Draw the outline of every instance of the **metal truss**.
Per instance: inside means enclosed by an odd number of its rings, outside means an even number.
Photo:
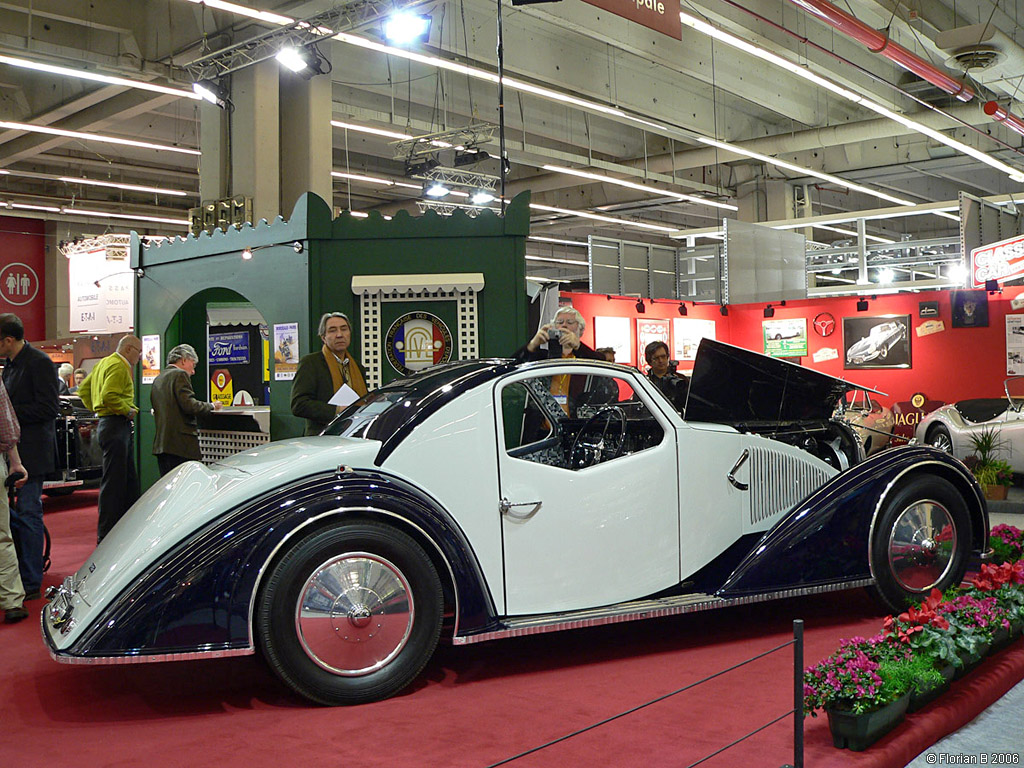
[[[441,215],[447,216],[451,215],[457,210],[461,210],[471,217],[475,217],[481,212],[485,210],[490,210],[499,213],[498,209],[485,206],[477,206],[466,204],[429,200],[415,200],[416,204],[422,213],[428,210],[432,210]]]
[[[300,47],[327,40],[338,33],[350,31],[378,21],[397,10],[394,0],[352,0],[310,17],[262,34],[191,61],[183,67],[194,80],[215,80],[275,56],[281,48],[289,45]],[[402,8],[410,8],[423,4],[428,0],[412,0],[403,4]]]
[[[482,189],[493,192],[501,178],[497,176],[447,167],[438,166],[421,173],[412,173],[410,177],[427,181],[439,182],[447,186],[478,190]]]
[[[419,158],[425,158],[448,149],[464,152],[491,141],[496,127],[488,123],[474,123],[464,127],[418,136],[412,139],[403,140],[395,143],[395,159],[401,159],[407,162]]]

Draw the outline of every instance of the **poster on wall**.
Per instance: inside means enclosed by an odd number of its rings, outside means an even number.
[[[1007,375],[1024,375],[1024,315],[1014,314],[1007,314],[1005,318],[1006,326],[1006,353],[1007,365],[1006,369]]]
[[[208,365],[242,364],[246,365],[250,362],[249,335],[248,331],[234,331],[211,333],[208,337]]]
[[[952,328],[963,328],[988,327],[989,323],[988,314],[988,295],[986,290],[959,290],[953,292],[952,301]]]
[[[644,351],[647,345],[655,341],[661,341],[668,345],[670,340],[670,323],[668,319],[655,319],[637,318],[636,322],[637,328],[637,348],[638,366],[645,375],[650,368],[644,356]]]
[[[274,380],[293,380],[299,362],[298,345],[298,322],[294,323],[274,324],[273,329],[274,359]]]
[[[715,340],[715,321],[692,318],[673,318],[673,333],[672,358],[682,363],[694,361],[701,339],[706,338]]]
[[[151,384],[160,373],[161,363],[160,335],[144,335],[141,340],[142,344],[141,363],[142,384]]]
[[[843,317],[843,337],[844,369],[899,368],[911,368],[911,350],[910,315],[881,315],[868,317]]]
[[[763,344],[764,354],[774,357],[802,357],[808,355],[807,326],[806,318],[791,318],[787,319],[762,320]]]
[[[615,363],[628,364],[632,363],[631,336],[631,328],[632,318],[620,317],[596,316],[594,319],[595,349],[610,347],[615,350]]]

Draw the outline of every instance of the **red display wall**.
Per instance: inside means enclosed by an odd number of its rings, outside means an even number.
[[[773,319],[807,318],[808,355],[798,361],[803,365],[883,392],[887,395],[878,399],[886,405],[907,401],[914,393],[923,392],[928,399],[946,402],[973,397],[1002,397],[1007,365],[1005,315],[1016,311],[1010,307],[1010,300],[1024,291],[1023,287],[1012,287],[988,296],[988,327],[952,328],[951,305],[953,291],[933,291],[868,297],[868,311],[857,312],[858,297],[788,301],[786,307],[776,306]],[[911,368],[903,369],[844,369],[842,323],[843,317],[864,318],[883,315],[910,315]],[[688,317],[715,320],[717,340],[764,352],[762,329],[764,304],[728,306],[728,316],[721,315],[718,305],[687,305]],[[568,301],[583,314],[588,325],[582,340],[594,347],[594,317],[599,316],[662,318],[679,318],[677,301],[645,301],[645,314],[637,314],[636,299],[587,294],[562,293],[563,302]],[[836,318],[836,331],[824,339],[813,330],[812,321],[819,312],[828,312]],[[928,320],[941,320],[946,330],[919,337],[915,331]],[[938,301],[939,315],[931,318],[919,318],[919,304],[926,301]],[[837,349],[839,358],[818,363],[812,362],[814,353],[826,347]],[[635,330],[633,336],[633,364],[637,363]]]
[[[45,256],[44,221],[0,216],[0,312],[12,312],[22,320],[25,328],[25,336],[29,341],[46,339],[45,314]]]

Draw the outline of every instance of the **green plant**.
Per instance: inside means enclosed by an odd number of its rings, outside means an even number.
[[[880,661],[878,673],[883,682],[883,690],[895,699],[907,692],[924,692],[942,683],[943,677],[936,667],[931,658],[921,655],[913,654],[902,658]]]
[[[986,465],[993,461],[998,453],[1006,448],[1006,441],[1001,438],[999,431],[995,428],[987,428],[968,436],[974,454],[978,460],[978,466]]]
[[[1013,484],[1013,476],[1011,467],[1007,462],[996,459],[991,459],[986,463],[978,462],[972,470],[976,478],[981,485],[1001,485],[1009,487]]]

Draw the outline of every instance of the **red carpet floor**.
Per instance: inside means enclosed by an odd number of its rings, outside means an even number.
[[[835,649],[839,638],[875,633],[882,617],[863,591],[853,591],[690,616],[497,642],[464,648],[441,647],[419,681],[402,695],[377,704],[341,709],[316,708],[289,693],[254,657],[120,667],[80,667],[50,661],[39,632],[40,601],[30,602],[31,618],[14,626],[0,625],[0,768],[30,766],[110,767],[331,765],[386,766],[487,766],[668,693],[788,640],[794,617],[806,621],[806,663],[815,662]],[[792,650],[788,648],[713,681],[514,762],[511,766],[687,766],[776,716],[792,705]],[[964,724],[1024,677],[1024,643],[1018,642],[954,685],[952,690],[863,754],[833,749],[824,717],[806,720],[806,766],[901,767],[939,738]],[[52,585],[74,570],[90,553],[95,532],[95,492],[83,492],[66,499],[48,499],[46,520],[53,537],[53,567],[45,582]],[[779,766],[792,761],[792,723],[788,718],[708,762],[707,766]]]

